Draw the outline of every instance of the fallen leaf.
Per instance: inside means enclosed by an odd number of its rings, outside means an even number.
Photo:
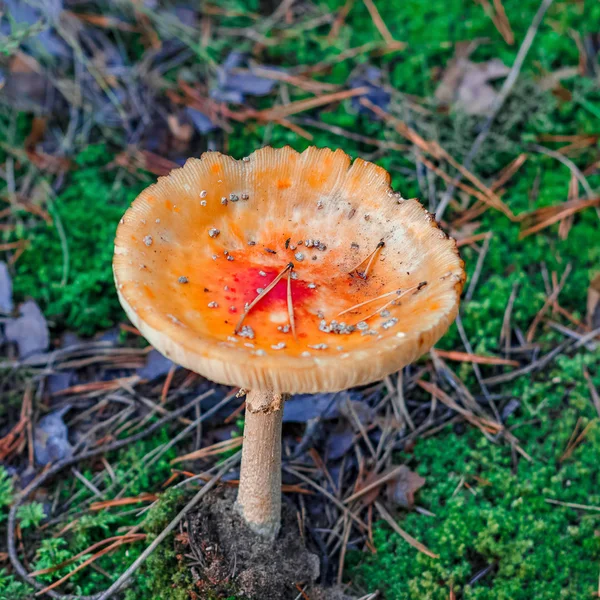
[[[205,134],[218,129],[218,125],[213,122],[207,115],[200,111],[196,109],[190,107],[186,107],[186,113],[190,118],[194,126],[199,133]]]
[[[5,262],[0,262],[0,312],[7,314],[11,314],[13,309],[12,292],[12,281],[7,266]]]
[[[354,432],[352,426],[347,421],[343,420],[338,425],[335,430],[328,435],[325,446],[327,460],[336,460],[341,458],[352,448],[354,441]]]
[[[366,87],[370,90],[362,97],[366,98],[373,104],[384,110],[388,108],[391,98],[391,94],[383,88],[383,79],[381,70],[372,66],[366,66],[355,76],[349,80],[349,85],[351,89]],[[361,104],[359,98],[352,98],[352,106],[360,113],[368,113],[373,115],[372,111]]]
[[[593,330],[600,327],[600,272],[591,281],[588,289],[587,306],[587,325]]]
[[[48,326],[45,318],[37,305],[34,301],[27,301],[19,307],[20,317],[8,319],[5,325],[5,335],[8,340],[17,344],[20,358],[23,358],[39,352],[43,352],[48,348],[50,340]]]
[[[423,477],[412,471],[407,467],[400,467],[398,476],[388,484],[388,494],[392,502],[401,507],[407,509],[411,509],[414,504],[414,496],[417,491],[425,485],[426,481]]]
[[[268,95],[278,83],[277,81],[254,73],[252,66],[248,66],[247,56],[241,52],[233,51],[227,57],[222,65],[217,68],[217,85],[211,89],[211,97],[220,102],[230,102],[238,104],[244,103],[245,95],[260,96]],[[260,65],[262,70],[266,69],[281,70],[265,65]]]
[[[72,406],[68,405],[60,409],[43,417],[36,426],[34,432],[34,447],[36,464],[43,466],[58,461],[71,456],[73,449],[68,439],[68,430],[67,426],[64,422],[63,417]]]
[[[510,69],[498,59],[494,59],[480,63],[475,63],[463,56],[453,59],[447,68],[435,93],[436,100],[443,106],[451,106],[470,115],[488,115],[498,93],[489,82],[496,79],[504,77],[509,73]]]
[[[157,350],[153,349],[148,353],[145,366],[137,370],[137,375],[143,379],[152,380],[167,375],[174,363],[162,355]]]

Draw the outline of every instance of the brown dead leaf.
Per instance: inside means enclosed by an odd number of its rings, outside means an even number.
[[[400,467],[398,475],[395,479],[388,483],[388,493],[390,500],[400,507],[407,509],[411,509],[414,504],[414,496],[417,491],[425,485],[426,481],[423,477],[412,471],[407,467]]]
[[[600,327],[600,272],[591,281],[588,289],[587,306],[587,325],[593,330]]]
[[[510,69],[498,59],[494,59],[480,63],[471,62],[463,49],[449,64],[435,93],[435,97],[441,105],[454,107],[470,115],[488,115],[491,108],[497,96],[497,92],[489,82],[496,79],[504,77],[508,74]]]

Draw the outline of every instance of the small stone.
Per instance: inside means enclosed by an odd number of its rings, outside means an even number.
[[[296,280],[297,280],[299,276],[297,272],[293,271],[291,274],[291,279]]]
[[[310,357],[312,356],[310,352],[306,351],[303,351],[301,354],[302,357]]]
[[[249,194],[247,193],[242,193],[241,195],[241,199],[245,201],[247,201],[249,198]]]
[[[234,261],[234,257],[232,255],[228,255],[227,258],[227,260],[231,262],[232,261]]]
[[[359,330],[364,331],[368,329],[369,327],[367,323],[363,321],[361,321],[356,324],[356,328]]]
[[[298,252],[294,255],[297,261],[298,260],[300,262],[304,260],[304,254],[300,252]]]
[[[251,246],[255,246],[256,244],[256,242],[252,240],[250,240],[249,242],[248,240],[248,245]]]
[[[254,344],[249,342],[247,342],[243,344],[245,345],[243,346],[250,348],[254,348]]]
[[[202,190],[199,195],[201,199],[202,198],[206,198],[207,196],[207,190]]]
[[[317,287],[316,284],[312,283],[309,283],[307,287],[310,289],[315,289]]]
[[[261,294],[264,290],[264,288],[257,288],[256,290],[257,294]]]
[[[387,318],[390,317],[391,314],[389,310],[383,310],[380,312],[380,316],[383,318]]]
[[[231,193],[229,196],[229,200],[232,202],[236,202],[240,199],[238,195],[234,193]]]
[[[178,282],[181,284],[186,284],[190,281],[189,280],[188,278],[184,276],[180,276],[178,279]]]
[[[351,244],[351,248],[354,249],[359,249],[359,244],[355,242],[352,242]]]
[[[322,200],[319,200],[317,203],[317,209],[322,209],[324,205]]]
[[[218,256],[219,255],[213,254],[212,257],[213,260],[217,260]]]
[[[251,339],[255,339],[255,334],[252,328],[248,325],[244,325],[237,334],[238,336],[247,338]]]
[[[229,309],[229,311],[233,313],[237,312],[237,308],[234,306],[230,306]]]
[[[271,348],[275,350],[280,350],[285,348],[286,346],[287,345],[283,342],[280,342],[280,343],[272,345]]]
[[[265,356],[266,354],[265,350],[261,349],[257,349],[255,352],[256,355],[261,356]]]
[[[160,222],[160,218],[157,218],[155,221],[155,223],[159,224]]]
[[[200,203],[201,206],[207,206],[207,204],[206,200],[201,200]]]
[[[153,240],[152,236],[148,235],[143,238],[143,240],[144,244],[149,247],[150,246],[153,244]]]
[[[124,224],[125,222],[124,218],[121,218],[119,222],[120,224]]]
[[[318,343],[320,344],[310,345],[307,347],[317,350],[324,350],[328,348],[328,345],[324,343]]]
[[[227,205],[228,203],[228,201],[226,197],[222,197],[220,201],[222,205]]]
[[[208,232],[209,237],[214,238],[215,238],[220,234],[220,230],[216,228],[210,228]]]
[[[265,277],[267,275],[266,272],[265,272],[261,270],[260,269],[259,274],[260,276]]]
[[[216,308],[218,307],[218,303],[214,301],[212,301],[208,303],[208,307],[211,308]]]
[[[398,319],[394,317],[388,320],[382,324],[382,328],[386,330],[389,329],[395,325],[398,321]]]
[[[248,156],[244,157],[241,159],[245,162],[249,162],[250,161],[250,157],[246,157]]]

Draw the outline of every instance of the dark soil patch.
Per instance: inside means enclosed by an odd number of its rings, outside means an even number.
[[[280,600],[294,598],[299,594],[297,583],[312,597],[321,600],[351,600],[336,590],[315,585],[319,575],[319,557],[307,549],[299,532],[296,514],[291,507],[283,505],[282,530],[273,544],[260,538],[247,527],[235,509],[235,490],[221,488],[208,495],[199,506],[198,511],[188,518],[188,531],[190,547],[204,568],[193,569],[199,579],[197,585],[206,595],[234,594],[253,600]]]

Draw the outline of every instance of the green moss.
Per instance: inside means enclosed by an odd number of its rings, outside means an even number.
[[[50,212],[55,224],[48,225],[36,219],[33,225],[24,217],[15,238],[28,240],[30,246],[17,263],[14,281],[14,292],[17,299],[32,297],[38,301],[46,317],[59,327],[65,327],[86,335],[108,327],[123,317],[116,295],[112,278],[112,264],[113,242],[117,224],[129,204],[141,190],[142,184],[118,184],[114,178],[115,171],[106,169],[107,146],[89,146],[78,158],[78,168],[71,174],[68,185],[52,204]],[[66,245],[62,243],[58,227],[64,230]]]
[[[450,588],[467,599],[486,600],[573,599],[590,598],[597,589],[600,540],[596,534],[600,520],[600,513],[549,504],[547,499],[596,507],[600,505],[600,465],[597,459],[600,448],[600,429],[582,374],[584,367],[592,371],[597,366],[600,352],[560,357],[552,368],[538,381],[519,380],[502,390],[522,400],[522,408],[508,421],[524,450],[534,459],[530,462],[514,453],[504,444],[491,444],[474,428],[459,436],[450,427],[442,435],[418,441],[411,456],[402,456],[427,482],[417,502],[433,513],[434,518],[412,513],[401,518],[401,526],[439,555],[440,559],[432,559],[414,550],[381,523],[376,526],[374,536],[377,555],[354,553],[350,560],[355,583],[369,590],[380,589],[387,600],[400,600],[412,598],[447,600]],[[590,422],[591,427],[584,441],[568,459],[563,458],[566,446],[580,418],[579,431]],[[595,374],[595,385],[600,384],[600,373]]]

